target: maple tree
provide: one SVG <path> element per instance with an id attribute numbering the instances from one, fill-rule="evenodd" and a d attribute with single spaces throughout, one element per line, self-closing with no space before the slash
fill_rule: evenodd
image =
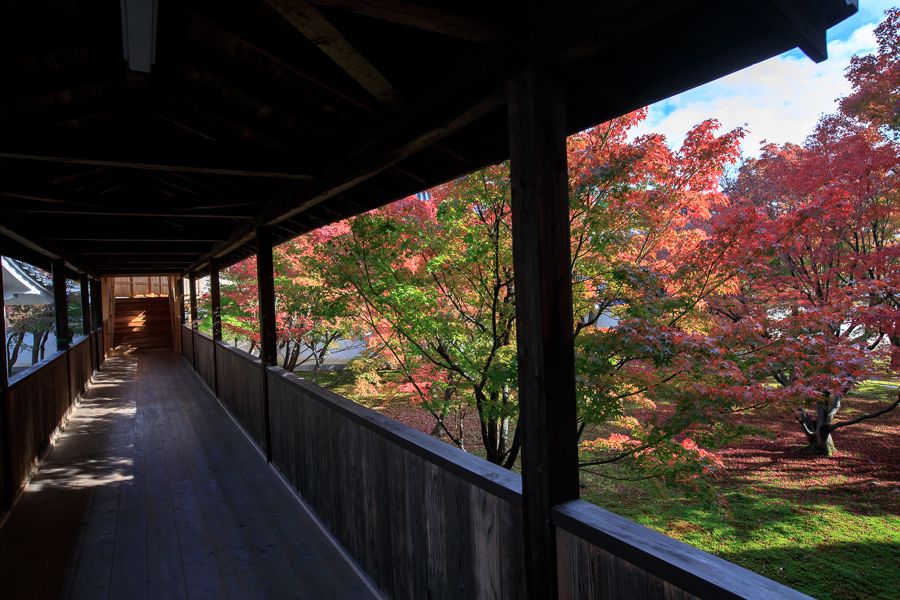
<path id="1" fill-rule="evenodd" d="M 55 326 L 54 310 L 52 304 L 36 304 L 34 305 L 13 305 L 4 307 L 6 322 L 6 331 L 7 335 L 6 344 L 8 375 L 12 375 L 12 370 L 18 359 L 21 350 L 31 350 L 31 364 L 36 364 L 44 358 L 46 342 L 53 331 Z M 32 341 L 30 345 L 25 343 L 27 333 L 32 335 Z"/>
<path id="2" fill-rule="evenodd" d="M 851 390 L 886 367 L 890 355 L 892 368 L 898 368 L 900 312 L 897 295 L 900 271 L 900 214 L 897 148 L 875 128 L 840 114 L 824 117 L 803 145 L 765 146 L 760 158 L 746 161 L 728 190 L 733 202 L 731 208 L 756 222 L 757 242 L 768 248 L 764 259 L 743 269 L 738 290 L 713 302 L 713 311 L 723 319 L 719 325 L 733 347 L 742 349 L 741 369 L 749 380 L 762 381 L 771 376 L 782 389 L 766 400 L 794 404 L 796 418 L 813 452 L 830 456 L 834 453 L 833 432 L 896 408 L 899 402 L 887 397 L 883 409 L 843 421 L 834 418 Z"/>
<path id="3" fill-rule="evenodd" d="M 321 258 L 313 254 L 316 245 L 343 228 L 341 224 L 324 228 L 276 247 L 273 251 L 273 261 L 275 272 L 277 349 L 285 369 L 291 371 L 300 365 L 311 364 L 312 382 L 316 382 L 329 354 L 336 349 L 337 343 L 351 341 L 363 336 L 352 317 L 356 310 L 350 297 L 338 287 L 324 285 L 316 265 Z M 256 263 L 255 259 L 246 259 L 222 271 L 220 278 L 221 314 L 223 337 L 250 342 L 250 353 L 254 352 L 259 346 L 258 315 L 258 289 Z M 208 294 L 202 298 L 205 316 L 200 326 L 211 332 L 211 320 Z"/>
<path id="4" fill-rule="evenodd" d="M 885 11 L 886 19 L 874 30 L 879 47 L 876 53 L 853 57 L 846 76 L 854 88 L 854 93 L 841 101 L 843 113 L 856 116 L 893 131 L 895 135 L 900 134 L 900 8 L 896 7 Z"/>
<path id="5" fill-rule="evenodd" d="M 276 328 L 280 350 L 284 357 L 284 368 L 292 372 L 297 365 L 312 363 L 312 381 L 316 382 L 327 357 L 341 344 L 343 348 L 364 335 L 354 318 L 357 312 L 356 299 L 343 287 L 325 284 L 318 266 L 321 259 L 315 252 L 316 248 L 326 240 L 346 229 L 346 224 L 339 224 L 324 228 L 281 245 L 274 249 L 276 304 Z"/>
<path id="6" fill-rule="evenodd" d="M 652 135 L 627 142 L 628 129 L 645 117 L 643 110 L 573 136 L 569 139 L 570 183 L 572 201 L 573 281 L 576 315 L 584 317 L 575 323 L 576 367 L 580 428 L 610 423 L 617 430 L 609 436 L 582 441 L 583 469 L 594 471 L 598 466 L 623 461 L 640 476 L 652 476 L 696 487 L 723 465 L 709 450 L 748 431 L 734 413 L 747 390 L 745 378 L 708 329 L 707 298 L 732 283 L 736 266 L 747 260 L 741 241 L 748 236 L 747 224 L 740 220 L 721 222 L 714 231 L 709 222 L 713 212 L 728 202 L 717 186 L 725 166 L 738 160 L 741 129 L 717 135 L 718 123 L 707 120 L 689 131 L 680 149 L 671 150 L 662 136 Z"/>
<path id="7" fill-rule="evenodd" d="M 4 305 L 4 314 L 6 321 L 6 345 L 8 376 L 11 374 L 22 350 L 31 351 L 31 365 L 36 364 L 45 358 L 47 344 L 55 330 L 55 309 L 53 304 L 27 304 L 23 305 Z M 85 335 L 82 319 L 82 303 L 80 290 L 74 281 L 67 279 L 67 313 L 69 325 L 74 337 Z M 46 286 L 52 286 L 50 274 L 36 267 L 23 263 L 19 263 L 31 276 Z M 31 344 L 26 343 L 26 335 L 31 335 Z"/>
<path id="8" fill-rule="evenodd" d="M 455 443 L 462 446 L 462 438 L 443 425 L 450 414 L 458 412 L 460 396 L 470 396 L 479 416 L 482 443 L 489 461 L 511 467 L 520 449 L 513 424 L 516 415 L 513 276 L 512 271 L 508 169 L 505 164 L 485 169 L 434 190 L 428 199 L 410 198 L 356 218 L 345 235 L 330 239 L 322 255 L 327 257 L 328 284 L 339 288 L 348 284 L 363 303 L 360 314 L 370 334 L 370 344 L 381 351 L 381 356 L 403 374 L 403 389 L 417 397 Z"/>
<path id="9" fill-rule="evenodd" d="M 647 136 L 629 143 L 627 131 L 647 115 L 641 110 L 574 136 L 568 142 L 572 228 L 573 283 L 575 294 L 578 391 L 582 427 L 611 422 L 623 432 L 583 446 L 590 466 L 627 459 L 636 469 L 670 475 L 684 466 L 681 476 L 718 467 L 715 457 L 697 445 L 688 432 L 708 446 L 725 440 L 726 418 L 735 400 L 733 393 L 704 393 L 718 388 L 706 382 L 714 372 L 720 373 L 719 388 L 736 379 L 731 363 L 719 358 L 712 343 L 692 322 L 703 318 L 702 300 L 726 282 L 733 267 L 727 258 L 737 252 L 736 232 L 712 242 L 704 227 L 712 208 L 725 200 L 716 187 L 724 166 L 738 159 L 740 130 L 717 136 L 718 123 L 707 121 L 692 130 L 679 151 L 670 150 L 661 136 Z M 403 386 L 417 396 L 440 423 L 468 395 L 478 414 L 487 459 L 511 467 L 519 445 L 512 431 L 517 413 L 516 394 L 514 277 L 512 273 L 508 165 L 500 164 L 433 190 L 430 200 L 409 199 L 355 219 L 346 235 L 332 239 L 327 249 L 331 273 L 327 280 L 338 286 L 348 282 L 365 302 L 364 315 L 374 343 L 404 375 Z M 596 327 L 602 318 L 618 318 L 619 325 L 605 330 Z M 671 411 L 651 411 L 654 401 L 677 408 Z M 635 404 L 647 408 L 640 420 L 633 415 Z"/>

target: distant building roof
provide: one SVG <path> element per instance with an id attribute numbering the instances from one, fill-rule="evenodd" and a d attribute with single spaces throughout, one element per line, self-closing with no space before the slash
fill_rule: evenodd
<path id="1" fill-rule="evenodd" d="M 53 300 L 52 292 L 33 277 L 16 261 L 2 256 L 3 283 L 4 303 L 8 305 L 52 304 Z"/>

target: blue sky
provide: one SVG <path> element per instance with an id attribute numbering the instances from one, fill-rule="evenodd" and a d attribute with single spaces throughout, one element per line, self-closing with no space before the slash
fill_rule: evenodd
<path id="1" fill-rule="evenodd" d="M 748 156 L 758 155 L 761 140 L 779 144 L 789 142 L 801 143 L 814 127 L 820 115 L 834 112 L 837 108 L 836 100 L 851 91 L 844 74 L 852 55 L 872 53 L 877 47 L 873 32 L 876 25 L 883 20 L 884 11 L 898 4 L 897 0 L 859 0 L 859 12 L 828 31 L 828 59 L 820 64 L 815 63 L 796 49 L 718 80 L 652 105 L 647 119 L 638 130 L 638 134 L 654 132 L 665 134 L 671 145 L 677 146 L 691 127 L 707 118 L 718 118 L 726 131 L 743 125 L 748 131 L 743 144 L 743 153 Z"/>

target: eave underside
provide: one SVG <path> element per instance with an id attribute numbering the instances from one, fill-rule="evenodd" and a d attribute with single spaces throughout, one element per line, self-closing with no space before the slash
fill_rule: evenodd
<path id="1" fill-rule="evenodd" d="M 792 0 L 788 2 L 643 1 L 625 2 L 571 2 L 545 15 L 528 17 L 517 2 L 402 2 L 395 0 L 255 0 L 159 2 L 155 62 L 149 74 L 131 70 L 124 59 L 120 4 L 95 0 L 1 3 L 0 12 L 0 201 L 3 253 L 43 267 L 52 255 L 64 258 L 72 268 L 95 275 L 202 272 L 211 255 L 226 266 L 254 254 L 254 229 L 271 225 L 276 243 L 388 203 L 508 157 L 505 82 L 527 64 L 536 64 L 565 85 L 568 131 L 575 132 L 796 47 L 815 57 L 827 28 L 856 10 L 841 0 Z"/>

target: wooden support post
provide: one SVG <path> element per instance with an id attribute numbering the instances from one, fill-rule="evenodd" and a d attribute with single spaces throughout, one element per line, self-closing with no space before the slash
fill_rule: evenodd
<path id="1" fill-rule="evenodd" d="M 111 354 L 114 347 L 115 323 L 115 304 L 114 299 L 115 281 L 115 277 L 101 277 L 101 305 L 102 317 L 101 321 L 104 325 L 103 338 L 104 336 L 103 353 L 104 359 Z"/>
<path id="2" fill-rule="evenodd" d="M 51 264 L 53 289 L 54 297 L 55 326 L 57 351 L 62 350 L 68 350 L 70 344 L 68 320 L 65 269 L 64 261 L 61 259 L 52 259 Z"/>
<path id="3" fill-rule="evenodd" d="M 221 315 L 219 272 L 218 259 L 212 257 L 209 264 L 210 272 L 210 294 L 212 317 L 212 336 L 215 341 L 220 341 L 222 338 Z"/>
<path id="4" fill-rule="evenodd" d="M 92 329 L 91 296 L 90 296 L 88 275 L 84 272 L 80 277 L 80 286 L 82 309 L 83 330 L 84 336 L 90 336 Z"/>
<path id="5" fill-rule="evenodd" d="M 212 257 L 209 262 L 210 276 L 210 294 L 212 318 L 213 356 L 213 389 L 217 398 L 219 389 L 218 383 L 217 362 L 217 342 L 221 341 L 222 337 L 221 314 L 220 289 L 219 282 L 219 263 L 218 258 Z"/>
<path id="6" fill-rule="evenodd" d="M 198 320 L 197 294 L 196 277 L 195 272 L 191 272 L 189 276 L 190 311 L 191 329 L 197 329 L 199 325 Z"/>
<path id="7" fill-rule="evenodd" d="M 192 366 L 195 371 L 197 370 L 197 359 L 194 345 L 196 337 L 194 332 L 199 326 L 198 320 L 196 276 L 194 272 L 190 272 L 188 278 L 189 310 L 191 335 L 192 359 Z"/>
<path id="8" fill-rule="evenodd" d="M 96 340 L 95 347 L 95 363 L 98 369 L 102 365 L 104 357 L 104 340 L 105 332 L 102 331 L 103 326 L 102 293 L 102 284 L 100 280 L 96 279 L 92 279 L 89 284 L 91 316 L 92 314 L 91 322 L 93 330 L 101 329 L 101 333 Z"/>
<path id="9" fill-rule="evenodd" d="M 72 386 L 70 356 L 69 349 L 72 341 L 68 321 L 68 313 L 65 268 L 64 259 L 52 259 L 51 264 L 51 272 L 53 288 L 56 338 L 57 351 L 65 351 L 67 391 L 67 398 L 70 406 L 75 404 Z"/>
<path id="10" fill-rule="evenodd" d="M 533 599 L 550 599 L 558 597 L 555 533 L 549 518 L 553 505 L 579 498 L 576 400 L 575 395 L 570 235 L 566 151 L 566 128 L 563 90 L 554 80 L 530 67 L 508 83 L 508 109 L 511 161 L 512 220 L 517 331 L 520 426 L 522 430 L 522 465 L 525 531 L 525 576 L 527 595 Z"/>
<path id="11" fill-rule="evenodd" d="M 186 321 L 185 304 L 184 302 L 185 298 L 185 293 L 184 278 L 180 276 L 177 280 L 176 288 L 177 298 L 177 304 L 179 308 L 179 321 L 181 325 L 184 325 Z"/>
<path id="12" fill-rule="evenodd" d="M 257 262 L 260 328 L 260 355 L 263 372 L 263 400 L 265 453 L 268 461 L 272 461 L 270 414 L 268 392 L 267 367 L 277 365 L 277 349 L 273 250 L 272 233 L 270 228 L 263 227 L 258 229 L 256 233 L 257 249 Z"/>
<path id="13" fill-rule="evenodd" d="M 2 437 L 2 445 L 0 449 L 2 453 L 2 466 L 3 470 L 2 483 L 2 493 L 0 493 L 0 505 L 4 512 L 10 508 L 16 491 L 16 486 L 13 476 L 12 453 L 9 420 L 10 415 L 7 404 L 8 375 L 9 369 L 6 347 L 4 342 L 4 347 L 0 353 L 3 357 L 0 361 L 0 437 Z M 0 332 L 5 343 L 6 339 L 6 316 L 2 276 L 0 276 Z"/>
<path id="14" fill-rule="evenodd" d="M 89 285 L 90 289 L 90 304 L 92 319 L 91 318 L 92 329 L 94 330 L 102 328 L 103 317 L 102 314 L 102 285 L 101 281 L 97 279 L 91 280 Z"/>

